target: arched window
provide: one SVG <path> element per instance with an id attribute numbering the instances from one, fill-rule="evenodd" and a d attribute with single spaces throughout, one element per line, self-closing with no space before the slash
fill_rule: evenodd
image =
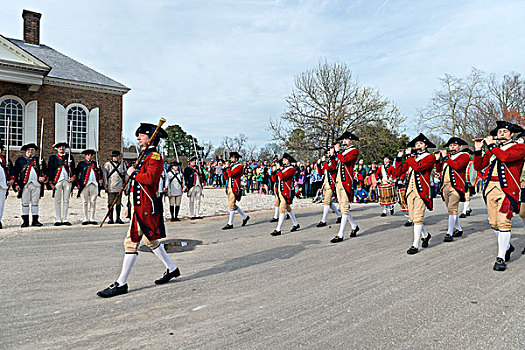
<path id="1" fill-rule="evenodd" d="M 71 147 L 73 149 L 79 150 L 83 150 L 87 148 L 88 124 L 88 115 L 87 108 L 82 105 L 78 104 L 73 104 L 67 107 L 67 119 L 68 123 L 67 136 L 67 140 L 70 140 L 70 130 L 72 130 Z"/>
<path id="2" fill-rule="evenodd" d="M 17 146 L 19 147 L 23 145 L 23 132 L 24 110 L 24 102 L 14 96 L 5 96 L 0 99 L 0 136 L 5 143 L 7 139 L 7 127 L 9 124 L 9 142 L 11 146 Z"/>

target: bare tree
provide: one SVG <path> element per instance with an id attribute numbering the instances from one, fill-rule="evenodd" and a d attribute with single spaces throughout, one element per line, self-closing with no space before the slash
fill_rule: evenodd
<path id="1" fill-rule="evenodd" d="M 246 143 L 248 139 L 243 133 L 240 134 L 234 137 L 229 137 L 227 136 L 223 138 L 222 145 L 228 152 L 232 151 L 236 151 L 237 152 L 242 153 L 243 149 L 243 147 Z"/>
<path id="2" fill-rule="evenodd" d="M 391 101 L 386 99 L 376 90 L 370 87 L 361 87 L 357 80 L 353 78 L 352 73 L 344 63 L 335 63 L 331 64 L 325 61 L 320 61 L 316 67 L 299 75 L 295 79 L 295 88 L 286 99 L 287 109 L 278 120 L 272 120 L 269 127 L 275 140 L 282 142 L 284 147 L 303 153 L 310 151 L 319 151 L 334 143 L 336 138 L 346 130 L 353 130 L 361 126 L 382 120 L 388 125 L 400 125 L 404 120 L 399 113 L 388 113 L 396 108 Z"/>

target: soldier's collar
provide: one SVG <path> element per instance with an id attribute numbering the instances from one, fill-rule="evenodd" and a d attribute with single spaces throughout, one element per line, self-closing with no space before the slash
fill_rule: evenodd
<path id="1" fill-rule="evenodd" d="M 511 139 L 510 140 L 500 143 L 500 146 L 504 146 L 510 144 L 510 143 L 514 143 L 515 141 Z"/>

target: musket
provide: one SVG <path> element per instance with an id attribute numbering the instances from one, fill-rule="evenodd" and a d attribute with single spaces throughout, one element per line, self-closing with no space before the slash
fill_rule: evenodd
<path id="1" fill-rule="evenodd" d="M 9 179 L 11 171 L 9 161 L 10 137 L 10 118 L 8 115 L 7 119 L 6 134 L 6 143 L 7 141 L 6 148 L 6 162 L 5 166 L 6 170 L 6 178 Z M 9 190 L 7 190 L 6 193 L 6 199 L 9 193 Z M 9 182 L 9 180 L 6 181 Z"/>
<path id="2" fill-rule="evenodd" d="M 179 162 L 179 158 L 176 145 L 174 141 L 173 143 L 174 151 L 176 157 L 176 161 Z"/>
<path id="3" fill-rule="evenodd" d="M 154 132 L 149 140 L 147 144 L 139 155 L 133 166 L 134 169 L 139 165 L 143 158 L 150 145 L 154 140 L 159 130 L 166 121 L 166 118 L 160 118 L 159 122 Z M 115 204 L 121 196 L 129 181 L 132 176 L 128 175 L 122 187 L 112 203 L 109 208 L 103 220 L 100 225 L 101 228 L 109 215 Z"/>
<path id="4" fill-rule="evenodd" d="M 198 167 L 198 170 L 200 174 L 198 175 L 201 183 L 202 183 L 202 177 L 201 179 L 202 170 L 201 170 L 199 157 L 197 152 L 195 140 L 193 136 L 192 137 L 193 143 L 196 159 Z M 203 191 L 201 191 L 201 196 L 204 196 Z"/>
<path id="5" fill-rule="evenodd" d="M 73 168 L 71 163 L 72 155 L 72 149 L 71 151 L 72 145 L 72 121 L 70 121 L 69 124 L 69 131 L 68 150 L 68 159 L 69 175 L 70 179 L 73 175 Z M 73 197 L 73 183 L 71 183 L 71 187 L 70 196 Z M 53 195 L 55 191 L 54 189 L 53 193 Z"/>
<path id="6" fill-rule="evenodd" d="M 44 124 L 44 120 L 42 117 L 41 128 L 40 139 L 39 148 L 40 146 L 39 155 L 39 167 L 40 177 L 43 177 L 43 160 L 42 156 L 43 148 L 43 138 Z M 42 198 L 44 195 L 44 183 L 41 183 L 40 197 Z"/>
<path id="7" fill-rule="evenodd" d="M 98 147 L 97 136 L 94 131 L 95 131 L 93 126 L 92 130 L 93 130 L 94 141 L 95 151 L 95 155 L 96 161 L 97 171 L 99 175 L 99 179 L 103 179 L 103 176 L 101 172 L 100 163 L 99 165 Z M 101 194 L 101 189 L 102 189 L 99 183 L 97 183 L 98 195 L 100 198 Z"/>

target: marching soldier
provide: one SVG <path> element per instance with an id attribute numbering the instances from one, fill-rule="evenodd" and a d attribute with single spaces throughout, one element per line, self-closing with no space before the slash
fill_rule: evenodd
<path id="1" fill-rule="evenodd" d="M 336 140 L 342 142 L 344 148 L 341 148 L 340 143 L 336 144 L 334 148 L 336 156 L 338 160 L 335 187 L 340 209 L 342 216 L 341 222 L 338 234 L 331 240 L 331 243 L 338 243 L 343 241 L 344 230 L 348 221 L 350 224 L 352 229 L 349 237 L 355 237 L 359 230 L 359 226 L 354 221 L 350 212 L 350 203 L 353 198 L 353 187 L 354 167 L 359 155 L 359 150 L 353 146 L 353 141 L 357 141 L 360 139 L 357 136 L 347 131 L 346 131 Z"/>
<path id="2" fill-rule="evenodd" d="M 467 187 L 465 191 L 465 201 L 463 205 L 463 209 L 458 218 L 465 218 L 471 215 L 472 211 L 470 207 L 470 197 L 475 195 L 476 188 L 476 180 L 472 184 L 471 181 L 469 171 L 470 168 L 474 169 L 473 160 L 474 159 L 470 159 L 466 171 L 466 179 Z M 468 148 L 461 150 L 464 152 L 468 152 L 469 156 L 473 155 L 473 151 Z"/>
<path id="3" fill-rule="evenodd" d="M 201 219 L 200 213 L 201 199 L 203 187 L 202 186 L 202 176 L 199 167 L 196 165 L 197 159 L 195 156 L 190 158 L 188 166 L 184 169 L 185 190 L 189 198 L 189 203 L 190 219 L 193 220 L 197 219 Z"/>
<path id="4" fill-rule="evenodd" d="M 14 174 L 16 183 L 15 187 L 18 192 L 18 198 L 21 198 L 22 210 L 22 216 L 23 222 L 21 227 L 29 227 L 29 206 L 31 203 L 32 226 L 44 226 L 38 221 L 39 215 L 39 203 L 41 192 L 41 186 L 47 179 L 46 175 L 41 172 L 39 160 L 35 153 L 38 148 L 37 144 L 31 143 L 21 146 L 21 151 L 25 151 L 25 155 L 18 158 L 15 162 Z"/>
<path id="5" fill-rule="evenodd" d="M 380 165 L 375 174 L 377 179 L 380 184 L 388 184 L 393 182 L 394 176 L 394 167 L 391 163 L 391 158 L 388 154 L 384 157 L 384 161 L 382 165 Z M 383 213 L 382 211 L 381 217 L 387 217 L 387 211 L 389 210 L 391 215 L 395 214 L 394 213 L 394 205 L 389 206 L 384 206 Z"/>
<path id="6" fill-rule="evenodd" d="M 97 225 L 95 219 L 96 205 L 96 201 L 98 193 L 98 187 L 103 184 L 103 178 L 95 160 L 93 159 L 97 151 L 88 148 L 81 153 L 85 156 L 85 160 L 80 161 L 76 169 L 76 175 L 79 188 L 77 196 L 79 198 L 82 194 L 83 204 L 83 209 L 84 217 L 81 225 Z"/>
<path id="7" fill-rule="evenodd" d="M 457 137 L 451 137 L 445 145 L 445 147 L 449 147 L 450 154 L 447 155 L 447 150 L 436 151 L 436 171 L 441 173 L 441 193 L 448 210 L 448 229 L 443 242 L 452 242 L 454 237 L 459 237 L 463 235 L 463 231 L 459 223 L 458 212 L 459 202 L 465 202 L 466 198 L 466 189 L 468 186 L 466 180 L 466 171 L 470 158 L 468 152 L 460 150 L 462 145 L 467 145 L 467 142 Z"/>
<path id="8" fill-rule="evenodd" d="M 525 205 L 522 203 L 525 203 L 525 165 L 522 169 L 520 180 L 521 188 L 521 200 L 520 211 L 519 216 L 521 220 L 524 227 L 525 227 Z M 519 136 L 517 142 L 521 144 L 525 144 L 525 131 L 523 131 Z M 525 246 L 524 248 L 521 254 L 525 254 Z"/>
<path id="9" fill-rule="evenodd" d="M 14 178 L 11 178 L 10 173 L 10 169 L 12 169 L 11 165 L 6 163 L 6 160 L 3 155 L 0 154 L 0 229 L 3 229 L 2 222 L 3 214 L 4 210 L 4 206 L 8 191 L 10 186 L 12 186 L 14 182 Z M 4 151 L 3 141 L 0 140 L 0 151 Z"/>
<path id="10" fill-rule="evenodd" d="M 49 157 L 48 172 L 49 183 L 54 195 L 56 221 L 54 226 L 62 226 L 60 225 L 72 226 L 68 219 L 69 200 L 73 184 L 76 178 L 74 175 L 74 159 L 69 160 L 66 154 L 66 148 L 70 146 L 65 142 L 59 142 L 52 146 L 57 150 L 57 154 L 54 154 Z"/>
<path id="11" fill-rule="evenodd" d="M 289 214 L 293 222 L 293 226 L 291 232 L 297 231 L 300 227 L 297 221 L 294 213 L 290 205 L 292 204 L 294 196 L 294 177 L 296 170 L 290 163 L 296 163 L 296 161 L 292 156 L 285 152 L 281 160 L 276 166 L 276 173 L 272 174 L 272 179 L 277 185 L 276 189 L 278 193 L 279 203 L 279 215 L 277 227 L 271 234 L 273 236 L 281 235 L 281 228 L 287 212 Z"/>
<path id="12" fill-rule="evenodd" d="M 337 161 L 335 154 L 334 147 L 330 147 L 328 154 L 328 161 L 324 155 L 318 162 L 316 166 L 318 174 L 323 174 L 323 183 L 322 188 L 324 200 L 323 201 L 323 213 L 321 221 L 317 225 L 317 227 L 322 227 L 326 226 L 326 219 L 330 209 L 337 215 L 337 219 L 336 223 L 341 223 L 341 213 L 332 201 L 335 194 L 335 183 L 337 171 Z"/>
<path id="13" fill-rule="evenodd" d="M 276 222 L 278 222 L 279 214 L 279 208 L 280 202 L 279 197 L 278 182 L 274 181 L 272 176 L 270 176 L 271 183 L 272 183 L 275 200 L 274 205 L 274 215 L 270 221 L 271 223 Z M 272 164 L 271 175 L 277 172 L 277 165 L 279 161 L 277 155 L 272 159 Z"/>
<path id="14" fill-rule="evenodd" d="M 498 254 L 493 269 L 499 271 L 505 271 L 514 247 L 510 244 L 511 232 L 511 220 L 513 213 L 520 214 L 520 195 L 521 189 L 520 178 L 525 156 L 525 145 L 516 143 L 512 137 L 524 131 L 520 126 L 504 121 L 497 121 L 497 125 L 484 140 L 488 149 L 482 156 L 483 141 L 475 140 L 474 162 L 475 170 L 480 171 L 485 168 L 485 183 L 483 194 L 487 207 L 489 223 L 498 238 Z M 494 136 L 500 141 L 498 146 L 495 142 Z"/>
<path id="15" fill-rule="evenodd" d="M 243 221 L 241 226 L 245 226 L 250 218 L 249 216 L 245 214 L 241 208 L 237 206 L 236 202 L 241 200 L 242 196 L 240 181 L 244 171 L 244 166 L 238 161 L 241 157 L 238 152 L 230 152 L 230 161 L 226 162 L 225 166 L 222 171 L 224 177 L 227 182 L 227 186 L 226 191 L 228 200 L 229 218 L 228 223 L 223 228 L 223 230 L 232 229 L 234 216 L 236 211 L 242 216 Z"/>
<path id="16" fill-rule="evenodd" d="M 103 173 L 105 187 L 108 197 L 108 208 L 110 208 L 117 195 L 121 189 L 125 180 L 126 169 L 124 164 L 120 161 L 121 152 L 115 149 L 112 153 L 112 160 L 104 164 Z M 122 205 L 120 196 L 114 206 L 116 210 L 116 219 L 114 222 L 113 208 L 110 209 L 108 224 L 124 224 L 120 217 Z"/>
<path id="17" fill-rule="evenodd" d="M 400 150 L 397 156 L 396 161 L 395 173 L 398 178 L 407 172 L 406 191 L 405 196 L 408 207 L 410 217 L 413 223 L 414 240 L 412 246 L 408 249 L 407 254 L 415 254 L 418 252 L 419 242 L 422 235 L 422 247 L 427 249 L 431 234 L 426 231 L 424 224 L 424 219 L 425 209 L 433 210 L 433 204 L 430 186 L 430 176 L 435 164 L 436 158 L 426 150 L 429 148 L 433 148 L 437 147 L 426 137 L 421 133 L 408 144 L 409 148 L 404 152 Z M 415 147 L 416 153 L 412 155 L 411 147 Z"/>
<path id="18" fill-rule="evenodd" d="M 169 198 L 171 221 L 180 221 L 180 217 L 179 219 L 178 216 L 180 209 L 181 201 L 183 190 L 183 178 L 180 170 L 181 162 L 173 162 L 169 172 L 168 173 L 168 183 L 167 194 Z"/>
<path id="19" fill-rule="evenodd" d="M 141 239 L 163 263 L 167 269 L 162 277 L 156 280 L 155 284 L 159 285 L 167 283 L 173 278 L 180 276 L 180 270 L 171 260 L 160 240 L 166 236 L 161 203 L 156 196 L 158 192 L 159 179 L 163 170 L 163 160 L 156 148 L 160 139 L 168 136 L 165 130 L 159 127 L 158 131 L 154 139 L 150 142 L 157 126 L 149 123 L 141 123 L 140 127 L 135 131 L 140 146 L 146 154 L 137 168 L 129 167 L 126 172 L 132 179 L 131 185 L 133 197 L 133 216 L 124 242 L 125 254 L 121 272 L 116 282 L 112 284 L 107 288 L 97 293 L 99 297 L 107 298 L 128 293 L 127 279 L 136 260 Z"/>

